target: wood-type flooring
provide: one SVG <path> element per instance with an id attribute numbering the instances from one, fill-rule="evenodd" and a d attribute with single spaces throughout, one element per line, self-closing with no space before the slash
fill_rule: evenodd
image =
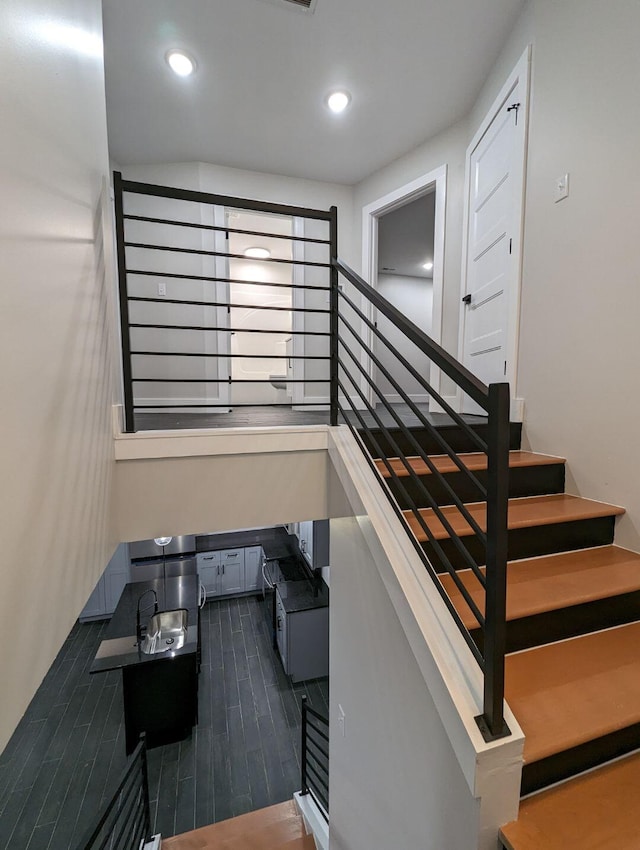
<path id="1" fill-rule="evenodd" d="M 328 679 L 314 680 L 292 686 L 272 648 L 269 622 L 263 602 L 257 596 L 208 603 L 202 611 L 202 665 L 199 684 L 199 723 L 187 740 L 148 751 L 152 826 L 166 837 L 292 798 L 300 783 L 300 696 L 306 694 L 311 705 L 328 714 Z M 118 671 L 90 676 L 88 671 L 107 623 L 76 624 L 71 632 L 0 759 L 0 850 L 65 850 L 73 848 L 103 802 L 108 798 L 125 763 L 122 688 Z"/>

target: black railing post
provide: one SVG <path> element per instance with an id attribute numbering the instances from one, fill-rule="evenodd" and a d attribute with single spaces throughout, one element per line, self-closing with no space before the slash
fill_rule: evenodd
<path id="1" fill-rule="evenodd" d="M 125 245 L 122 173 L 114 171 L 114 196 L 115 230 L 117 253 L 121 337 L 123 372 L 124 412 L 124 430 L 129 433 L 135 431 L 134 423 L 130 336 Z"/>
<path id="2" fill-rule="evenodd" d="M 504 692 L 506 635 L 506 576 L 508 552 L 508 529 L 507 522 L 509 487 L 510 399 L 509 384 L 505 383 L 489 385 L 488 431 L 487 518 L 486 585 L 484 651 L 484 689 L 483 714 L 476 719 L 486 741 L 508 736 L 510 732 L 504 720 L 503 708 Z"/>
<path id="3" fill-rule="evenodd" d="M 300 794 L 305 795 L 309 793 L 307 778 L 307 699 L 306 695 L 302 695 L 301 700 L 301 711 L 302 715 L 301 734 L 301 785 Z"/>
<path id="4" fill-rule="evenodd" d="M 330 417 L 330 423 L 333 427 L 338 424 L 338 313 L 339 308 L 338 283 L 338 270 L 335 264 L 338 260 L 337 207 L 333 206 L 330 209 L 330 247 L 331 259 L 330 282 Z"/>
<path id="5" fill-rule="evenodd" d="M 142 733 L 140 737 L 141 749 L 140 755 L 141 761 L 142 784 L 143 802 L 144 834 L 145 842 L 149 840 L 151 836 L 151 819 L 149 793 L 148 768 L 146 738 L 146 734 Z"/>

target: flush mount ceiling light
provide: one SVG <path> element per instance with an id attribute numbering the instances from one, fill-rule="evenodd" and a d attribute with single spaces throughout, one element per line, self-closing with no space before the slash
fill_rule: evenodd
<path id="1" fill-rule="evenodd" d="M 431 261 L 426 261 L 422 266 L 422 268 L 428 271 L 432 270 L 433 268 L 433 262 Z"/>
<path id="2" fill-rule="evenodd" d="M 269 249 L 262 247 L 248 247 L 244 252 L 244 256 L 248 258 L 259 259 L 266 259 L 270 257 L 271 253 Z"/>
<path id="3" fill-rule="evenodd" d="M 165 57 L 167 62 L 176 75 L 183 77 L 189 76 L 196 70 L 196 64 L 194 59 L 185 52 L 181 50 L 169 50 Z"/>
<path id="4" fill-rule="evenodd" d="M 344 111 L 351 101 L 351 96 L 346 90 L 337 90 L 332 92 L 327 96 L 326 101 L 328 107 L 333 113 L 338 114 Z"/>

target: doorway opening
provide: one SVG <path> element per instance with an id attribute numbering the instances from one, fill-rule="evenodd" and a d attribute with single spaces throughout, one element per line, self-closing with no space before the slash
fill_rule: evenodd
<path id="1" fill-rule="evenodd" d="M 435 206 L 435 188 L 420 197 L 378 218 L 378 247 L 377 290 L 430 337 L 432 328 Z M 391 354 L 388 347 L 375 337 L 374 354 L 416 403 L 426 403 L 429 399 L 421 386 L 400 365 L 396 357 Z M 377 325 L 383 336 L 423 374 L 429 375 L 431 361 L 423 354 L 416 360 L 416 349 L 397 328 L 381 313 L 377 318 Z M 389 401 L 398 403 L 400 399 L 387 378 L 374 366 L 376 373 L 375 382 Z"/>
<path id="2" fill-rule="evenodd" d="M 229 258 L 229 326 L 234 329 L 230 342 L 230 369 L 231 385 L 230 406 L 245 404 L 291 404 L 291 393 L 289 384 L 292 331 L 292 246 L 290 239 L 255 234 L 271 233 L 290 238 L 293 234 L 293 217 L 226 209 L 226 219 L 230 229 L 228 242 Z M 250 280 L 251 286 L 241 282 Z"/>
<path id="3" fill-rule="evenodd" d="M 442 327 L 443 268 L 447 167 L 444 165 L 381 197 L 363 209 L 363 277 L 376 289 L 436 342 L 441 343 Z M 394 374 L 399 367 L 390 367 L 394 359 L 385 345 L 371 331 L 366 334 L 369 347 L 415 403 L 427 405 L 427 397 L 423 389 L 405 372 Z M 440 393 L 440 371 L 425 357 L 424 361 L 414 364 L 436 392 Z M 369 318 L 395 347 L 402 346 L 391 323 L 373 311 Z M 388 381 L 379 374 L 371 360 L 368 366 L 370 376 L 391 403 L 398 401 Z M 377 400 L 371 387 L 363 380 L 362 388 L 374 406 Z M 440 412 L 439 408 L 432 399 L 429 405 L 430 412 Z M 413 361 L 416 354 L 407 352 Z"/>

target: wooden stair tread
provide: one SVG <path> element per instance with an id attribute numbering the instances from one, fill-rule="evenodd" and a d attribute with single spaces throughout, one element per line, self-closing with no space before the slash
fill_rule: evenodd
<path id="1" fill-rule="evenodd" d="M 640 722 L 640 622 L 630 624 L 507 655 L 505 669 L 505 697 L 525 734 L 524 760 L 527 764 L 585 743 Z"/>
<path id="2" fill-rule="evenodd" d="M 280 843 L 303 837 L 305 832 L 302 819 L 293 800 L 282 803 L 202 827 L 198 829 L 162 840 L 162 850 L 241 850 L 268 850 Z"/>
<path id="3" fill-rule="evenodd" d="M 509 499 L 508 526 L 510 530 L 522 528 L 619 515 L 625 512 L 623 508 L 566 494 L 555 494 L 551 495 Z M 456 506 L 449 505 L 440 509 L 457 535 L 463 537 L 472 535 L 473 531 Z M 419 512 L 435 538 L 441 540 L 450 536 L 431 508 L 422 508 Z M 486 503 L 478 502 L 466 505 L 468 511 L 482 529 L 486 531 Z M 402 511 L 419 542 L 426 542 L 428 537 L 411 511 Z"/>
<path id="4" fill-rule="evenodd" d="M 507 850 L 600 850 L 605 847 L 620 850 L 637 850 L 639 843 L 639 832 L 637 810 L 640 793 L 640 752 L 606 765 L 525 799 L 520 804 L 519 819 L 501 828 L 500 835 Z"/>
<path id="5" fill-rule="evenodd" d="M 514 450 L 509 453 L 509 468 L 559 464 L 564 464 L 566 459 L 526 451 Z M 487 457 L 485 453 L 460 453 L 458 456 L 468 470 L 473 471 L 485 470 L 487 466 Z M 442 474 L 459 472 L 460 470 L 448 455 L 431 455 L 429 458 L 437 470 Z M 428 466 L 420 457 L 413 456 L 407 458 L 413 471 L 419 475 L 427 475 L 432 474 Z M 398 477 L 408 477 L 410 473 L 401 459 L 397 458 L 389 458 L 389 463 Z M 381 475 L 385 478 L 390 478 L 391 474 L 383 460 L 377 459 L 375 463 Z"/>
<path id="6" fill-rule="evenodd" d="M 312 834 L 307 834 L 300 838 L 294 839 L 283 844 L 278 845 L 277 848 L 273 848 L 273 850 L 316 850 L 316 845 Z"/>
<path id="7" fill-rule="evenodd" d="M 613 545 L 509 562 L 507 575 L 507 621 L 514 620 L 640 590 L 640 554 Z M 478 628 L 478 623 L 450 575 L 442 574 L 440 579 L 467 628 Z M 481 612 L 484 613 L 484 591 L 472 570 L 461 570 L 457 574 Z"/>

